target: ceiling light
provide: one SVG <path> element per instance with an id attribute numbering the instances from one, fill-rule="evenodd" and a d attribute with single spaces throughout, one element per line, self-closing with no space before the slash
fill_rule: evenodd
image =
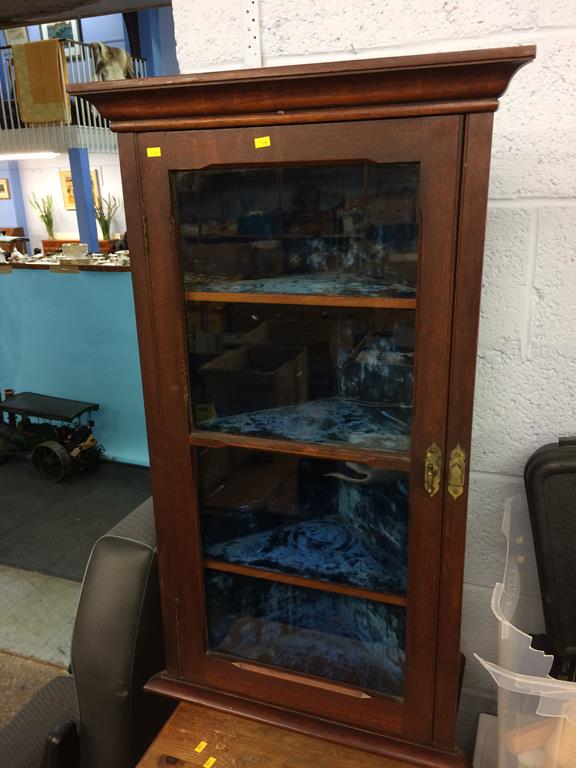
<path id="1" fill-rule="evenodd" d="M 22 160 L 49 159 L 57 157 L 62 153 L 56 152 L 22 152 L 20 153 L 14 153 L 0 154 L 0 161 Z"/>

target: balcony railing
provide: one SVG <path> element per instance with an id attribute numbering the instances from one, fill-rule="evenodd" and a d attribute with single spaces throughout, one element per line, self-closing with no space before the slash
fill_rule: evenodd
<path id="1" fill-rule="evenodd" d="M 0 52 L 0 151 L 5 152 L 55 151 L 64 152 L 70 147 L 83 147 L 96 152 L 117 152 L 116 135 L 109 130 L 108 123 L 95 108 L 82 98 L 72 96 L 70 105 L 71 121 L 44 125 L 26 125 L 20 117 L 14 82 L 14 67 L 11 46 L 2 46 Z M 77 41 L 64 41 L 64 51 L 66 56 L 68 80 L 69 84 L 97 81 L 94 58 L 90 45 Z M 146 77 L 146 63 L 143 59 L 133 58 L 135 77 Z"/>

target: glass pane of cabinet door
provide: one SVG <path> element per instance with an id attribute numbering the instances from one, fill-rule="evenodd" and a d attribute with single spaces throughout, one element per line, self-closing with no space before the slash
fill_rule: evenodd
<path id="1" fill-rule="evenodd" d="M 314 165 L 257 169 L 245 168 L 177 173 L 175 182 L 185 285 L 198 293 L 207 292 L 375 297 L 390 296 L 411 298 L 415 296 L 418 241 L 418 163 L 382 164 L 355 163 L 343 165 Z"/>
<path id="2" fill-rule="evenodd" d="M 201 585 L 202 594 L 193 599 L 204 608 L 182 675 L 191 682 L 330 717 L 343 717 L 358 725 L 402 730 L 424 738 L 432 708 L 436 582 L 440 553 L 441 501 L 430 482 L 426 451 L 443 452 L 450 332 L 459 119 L 429 119 L 271 128 L 267 151 L 254 149 L 255 130 L 248 129 L 172 134 L 162 147 L 162 160 L 146 165 L 148 206 L 157 222 L 172 221 L 174 251 L 165 255 L 177 278 L 167 282 L 166 297 L 182 303 L 184 357 L 173 365 L 175 383 L 186 369 L 187 411 L 180 412 L 189 432 L 193 506 L 199 533 L 188 564 L 180 564 L 178 579 Z M 410 708 L 412 725 L 406 725 L 405 706 Z"/>
<path id="3" fill-rule="evenodd" d="M 206 571 L 206 596 L 208 644 L 210 651 L 327 679 L 390 696 L 403 696 L 405 613 L 407 585 L 408 481 L 404 473 L 390 472 L 362 464 L 238 449 L 200 451 L 198 474 L 203 480 L 200 498 L 202 541 Z"/>
<path id="4" fill-rule="evenodd" d="M 405 453 L 409 450 L 412 413 L 414 355 L 414 310 L 340 307 L 285 304 L 192 301 L 186 307 L 193 422 L 196 428 L 210 432 Z"/>

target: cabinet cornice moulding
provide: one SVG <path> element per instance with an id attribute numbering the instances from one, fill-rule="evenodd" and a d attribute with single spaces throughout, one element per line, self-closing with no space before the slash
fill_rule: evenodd
<path id="1" fill-rule="evenodd" d="M 315 64 L 230 71 L 74 85 L 67 87 L 70 94 L 86 98 L 110 121 L 112 130 L 120 132 L 333 121 L 338 120 L 495 111 L 500 98 L 516 71 L 535 57 L 536 46 L 519 46 L 506 48 L 374 59 L 352 60 Z"/>

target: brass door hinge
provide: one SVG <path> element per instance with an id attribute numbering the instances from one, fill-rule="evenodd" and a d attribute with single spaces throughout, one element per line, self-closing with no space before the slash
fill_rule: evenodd
<path id="1" fill-rule="evenodd" d="M 459 444 L 450 453 L 448 469 L 448 491 L 454 500 L 457 500 L 464 492 L 466 461 L 466 455 Z"/>
<path id="2" fill-rule="evenodd" d="M 442 455 L 441 449 L 434 442 L 428 449 L 425 454 L 424 473 L 424 486 L 426 491 L 431 498 L 437 494 L 440 488 L 441 475 Z"/>

